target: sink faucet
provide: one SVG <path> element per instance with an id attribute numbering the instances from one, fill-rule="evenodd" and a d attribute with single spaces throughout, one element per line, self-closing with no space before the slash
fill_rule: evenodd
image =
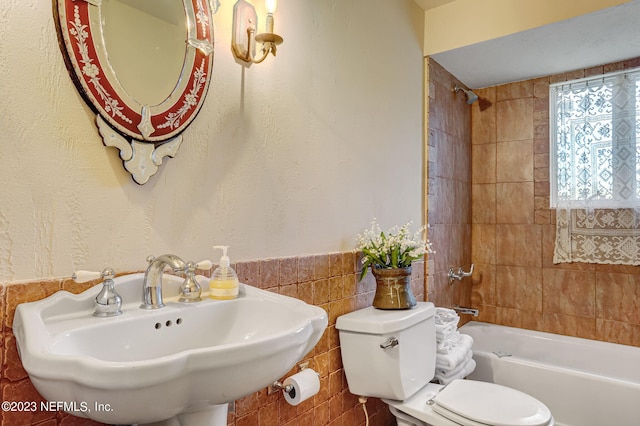
<path id="1" fill-rule="evenodd" d="M 147 258 L 149 265 L 145 273 L 143 284 L 143 291 L 141 308 L 146 309 L 156 309 L 164 306 L 162 292 L 162 276 L 165 266 L 171 267 L 174 272 L 182 272 L 186 270 L 187 264 L 176 255 L 166 254 L 155 258 L 152 255 Z"/>

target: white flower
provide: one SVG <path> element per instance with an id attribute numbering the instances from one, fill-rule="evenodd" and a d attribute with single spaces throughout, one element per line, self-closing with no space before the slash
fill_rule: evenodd
<path id="1" fill-rule="evenodd" d="M 371 223 L 371 228 L 365 231 L 357 236 L 358 244 L 357 248 L 363 252 L 362 262 L 363 266 L 362 272 L 360 278 L 362 279 L 366 273 L 369 266 L 373 266 L 383 268 L 402 268 L 410 266 L 413 261 L 418 259 L 428 253 L 433 253 L 431 243 L 423 236 L 427 226 L 423 226 L 410 237 L 409 230 L 410 222 L 399 228 L 395 226 L 385 233 L 381 231 L 375 219 Z"/>

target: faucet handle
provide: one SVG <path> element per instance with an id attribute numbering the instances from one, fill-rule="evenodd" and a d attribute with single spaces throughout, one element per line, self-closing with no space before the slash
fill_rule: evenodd
<path id="1" fill-rule="evenodd" d="M 195 268 L 201 270 L 209 270 L 213 267 L 213 263 L 211 260 L 205 259 L 195 264 Z"/>
<path id="2" fill-rule="evenodd" d="M 116 276 L 112 268 L 107 268 L 100 274 L 104 278 L 103 285 L 101 290 L 94 300 L 94 311 L 93 316 L 100 317 L 110 317 L 122 314 L 122 298 L 115 289 L 113 278 Z"/>
<path id="3" fill-rule="evenodd" d="M 101 272 L 97 272 L 84 270 L 75 271 L 72 275 L 72 279 L 78 283 L 83 283 L 100 278 L 104 279 L 102 288 L 94 300 L 94 311 L 93 315 L 97 317 L 107 317 L 116 316 L 122 314 L 121 305 L 122 307 L 122 299 L 115 289 L 113 280 L 115 273 L 112 268 L 108 267 Z"/>
<path id="4" fill-rule="evenodd" d="M 186 277 L 180 288 L 180 296 L 178 300 L 180 302 L 196 302 L 201 300 L 201 287 L 194 275 L 196 269 L 210 269 L 212 266 L 212 261 L 207 260 L 196 263 L 189 261 L 186 265 Z"/>
<path id="5" fill-rule="evenodd" d="M 108 279 L 112 279 L 116 276 L 112 268 L 105 268 L 102 272 L 98 272 L 85 270 L 80 270 L 73 272 L 71 278 L 77 283 L 84 283 L 89 281 L 98 279 L 103 278 Z"/>
<path id="6" fill-rule="evenodd" d="M 462 266 L 459 267 L 457 273 L 455 272 L 453 268 L 450 268 L 448 272 L 448 278 L 449 284 L 452 284 L 456 279 L 461 281 L 464 277 L 468 277 L 472 276 L 474 269 L 474 264 L 472 263 L 469 271 L 465 272 L 462 267 Z"/>
<path id="7" fill-rule="evenodd" d="M 472 263 L 468 272 L 464 272 L 464 271 L 461 266 L 459 269 L 459 273 L 461 276 L 462 277 L 468 277 L 472 275 L 474 270 L 474 264 Z"/>

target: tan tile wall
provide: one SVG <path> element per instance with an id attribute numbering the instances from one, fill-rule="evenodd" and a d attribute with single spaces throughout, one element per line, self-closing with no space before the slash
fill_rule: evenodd
<path id="1" fill-rule="evenodd" d="M 555 230 L 555 212 L 549 209 L 549 84 L 639 66 L 640 59 L 631 60 L 532 80 L 475 90 L 481 100 L 472 106 L 472 256 L 477 272 L 473 281 L 472 305 L 481 310 L 480 320 L 500 324 L 640 346 L 640 268 L 579 263 L 554 265 L 552 261 Z"/>
<path id="2" fill-rule="evenodd" d="M 472 200 L 471 181 L 472 177 L 471 160 L 471 108 L 467 104 L 463 93 L 455 94 L 452 90 L 455 85 L 462 85 L 457 79 L 431 58 L 427 58 L 425 62 L 426 87 L 427 169 L 427 218 L 429 225 L 428 234 L 436 253 L 429 255 L 427 276 L 428 300 L 439 306 L 451 307 L 455 304 L 470 306 L 471 300 L 471 280 L 467 278 L 449 285 L 447 275 L 449 268 L 457 269 L 461 266 L 468 270 L 471 263 L 471 204 Z"/>
<path id="3" fill-rule="evenodd" d="M 235 402 L 235 411 L 229 413 L 227 424 L 237 426 L 278 426 L 363 425 L 365 420 L 363 411 L 357 397 L 350 394 L 342 366 L 338 334 L 335 323 L 337 316 L 372 305 L 376 283 L 369 274 L 361 282 L 357 281 L 359 260 L 355 252 L 344 252 L 243 262 L 234 265 L 241 281 L 254 286 L 298 298 L 327 310 L 330 323 L 319 343 L 305 358 L 320 375 L 321 389 L 318 395 L 295 407 L 288 405 L 280 393 L 268 395 L 265 389 Z M 2 401 L 42 401 L 23 368 L 19 359 L 12 330 L 13 318 L 16 306 L 20 303 L 42 299 L 60 290 L 78 293 L 91 287 L 95 282 L 80 285 L 68 280 L 49 280 L 24 283 L 11 283 L 0 286 L 0 314 L 4 317 L 1 344 L 2 374 L 0 382 Z M 0 425 L 77 425 L 87 426 L 95 423 L 66 414 L 54 412 L 0 412 Z M 371 426 L 383 426 L 395 424 L 392 416 L 384 403 L 371 397 L 367 404 Z M 424 300 L 424 263 L 416 262 L 412 271 L 412 288 L 417 300 Z"/>

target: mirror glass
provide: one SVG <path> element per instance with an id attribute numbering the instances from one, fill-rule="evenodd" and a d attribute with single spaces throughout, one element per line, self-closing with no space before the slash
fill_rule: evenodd
<path id="1" fill-rule="evenodd" d="M 182 133 L 195 117 L 203 104 L 211 77 L 214 47 L 211 2 L 207 0 L 56 0 L 54 11 L 62 51 L 72 79 L 83 97 L 97 114 L 96 123 L 105 145 L 118 148 L 126 169 L 137 183 L 144 184 L 157 171 L 165 156 L 173 157 L 182 142 Z"/>
<path id="2" fill-rule="evenodd" d="M 180 78 L 185 59 L 187 34 L 186 17 L 182 0 L 102 0 L 101 8 L 104 43 L 109 62 L 122 88 L 139 103 L 146 105 L 159 105 L 171 94 Z"/>

